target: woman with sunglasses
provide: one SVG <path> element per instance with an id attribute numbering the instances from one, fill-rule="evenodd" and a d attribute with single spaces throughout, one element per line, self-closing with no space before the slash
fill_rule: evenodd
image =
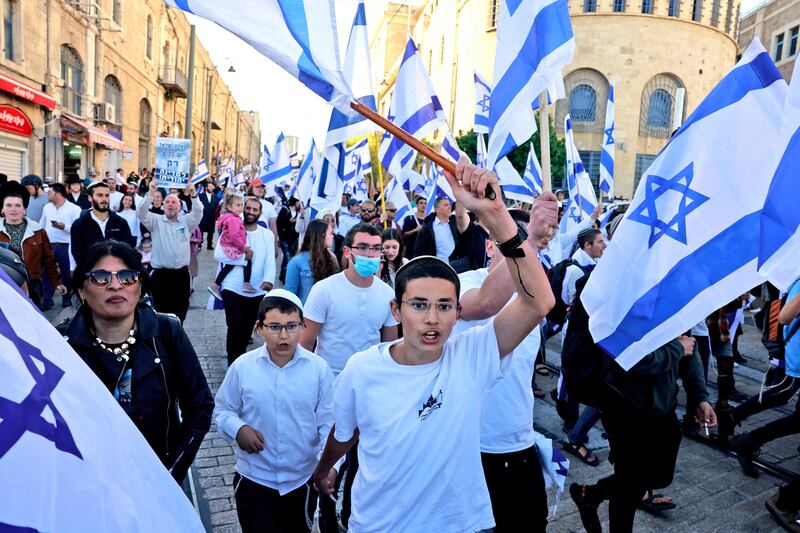
<path id="1" fill-rule="evenodd" d="M 127 244 L 109 240 L 94 244 L 74 273 L 72 286 L 82 301 L 72 321 L 62 328 L 69 344 L 109 390 L 140 431 L 177 482 L 182 481 L 210 425 L 214 405 L 211 393 L 193 347 L 180 322 L 174 315 L 158 313 L 139 300 L 149 291 L 149 279 L 135 250 Z M 181 412 L 178 418 L 178 403 Z"/>

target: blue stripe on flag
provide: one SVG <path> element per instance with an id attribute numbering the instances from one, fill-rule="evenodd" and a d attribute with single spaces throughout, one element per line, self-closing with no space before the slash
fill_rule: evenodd
<path id="1" fill-rule="evenodd" d="M 334 130 L 355 124 L 366 120 L 363 116 L 356 114 L 352 116 L 345 115 L 335 107 L 332 110 L 328 131 Z M 370 108 L 371 110 L 376 111 L 376 103 L 374 95 L 369 95 L 356 99 L 361 103 Z"/>
<path id="2" fill-rule="evenodd" d="M 279 179 L 291 173 L 291 165 L 287 166 L 269 173 L 263 177 L 262 181 L 268 183 L 275 180 Z"/>
<path id="3" fill-rule="evenodd" d="M 614 160 L 606 150 L 601 150 L 601 158 L 600 162 L 601 166 L 607 170 L 609 174 L 613 176 Z"/>
<path id="4" fill-rule="evenodd" d="M 489 120 L 485 116 L 476 114 L 475 117 L 475 125 L 484 126 L 488 127 L 489 125 Z"/>
<path id="5" fill-rule="evenodd" d="M 768 53 L 762 52 L 751 61 L 738 67 L 725 76 L 687 119 L 679 130 L 670 140 L 667 146 L 678 136 L 687 130 L 694 123 L 724 108 L 737 102 L 743 98 L 751 91 L 767 87 L 782 77 Z"/>
<path id="6" fill-rule="evenodd" d="M 594 212 L 596 206 L 592 202 L 582 195 L 578 195 L 578 197 L 580 204 L 581 211 L 585 213 L 590 214 Z"/>
<path id="7" fill-rule="evenodd" d="M 189 5 L 188 0 L 175 0 L 177 7 L 184 11 L 191 13 L 193 13 L 190 8 Z"/>
<path id="8" fill-rule="evenodd" d="M 417 52 L 417 49 L 413 40 L 413 39 L 409 38 L 406 46 L 404 52 L 401 62 L 401 69 L 403 64 Z"/>
<path id="9" fill-rule="evenodd" d="M 411 115 L 403 124 L 399 125 L 402 129 L 414 135 L 418 131 L 426 124 L 437 119 L 436 112 L 442 109 L 440 104 L 438 104 L 438 99 L 433 100 Z M 388 146 L 383 158 L 384 167 L 389 168 L 389 164 L 400 149 L 406 145 L 400 139 L 393 137 Z"/>
<path id="10" fill-rule="evenodd" d="M 510 14 L 512 17 L 519 6 L 520 6 L 523 0 L 506 0 L 506 4 L 508 8 Z M 497 5 L 498 5 L 499 8 L 499 2 Z"/>
<path id="11" fill-rule="evenodd" d="M 758 265 L 759 269 L 787 241 L 792 237 L 800 224 L 800 212 L 797 205 L 797 200 L 800 196 L 800 129 L 798 129 L 791 138 L 776 170 L 765 201 L 761 223 L 761 244 Z"/>
<path id="12" fill-rule="evenodd" d="M 521 48 L 526 53 L 518 55 L 496 84 L 492 92 L 492 109 L 503 111 L 508 108 L 519 92 L 521 80 L 529 80 L 535 73 L 541 60 L 557 49 L 572 38 L 573 34 L 570 21 L 567 0 L 558 0 L 542 8 L 536 16 L 533 24 Z M 521 1 L 515 1 L 507 0 L 507 6 L 512 14 Z M 498 158 L 502 158 L 505 154 L 501 152 Z"/>
<path id="13" fill-rule="evenodd" d="M 312 59 L 305 7 L 302 0 L 278 0 L 278 4 L 282 12 L 287 28 L 301 48 L 302 52 L 297 64 L 299 71 L 298 79 L 315 93 L 329 101 L 334 93 L 334 87 L 328 82 Z"/>
<path id="14" fill-rule="evenodd" d="M 596 343 L 614 358 L 670 318 L 677 314 L 704 290 L 713 286 L 757 257 L 761 211 L 757 211 L 743 217 L 681 260 L 654 286 L 635 302 L 613 333 Z"/>
<path id="15" fill-rule="evenodd" d="M 353 26 L 358 25 L 366 26 L 367 24 L 366 20 L 364 3 L 362 0 L 358 5 L 356 14 L 353 22 Z"/>

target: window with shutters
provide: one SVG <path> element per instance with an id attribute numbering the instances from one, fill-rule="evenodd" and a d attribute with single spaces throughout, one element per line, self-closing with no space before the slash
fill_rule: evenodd
<path id="1" fill-rule="evenodd" d="M 797 52 L 798 36 L 798 32 L 800 29 L 800 27 L 796 26 L 790 30 L 788 57 L 794 56 Z"/>
<path id="2" fill-rule="evenodd" d="M 587 13 L 593 13 L 597 11 L 597 0 L 584 0 L 584 12 Z"/>
<path id="3" fill-rule="evenodd" d="M 671 129 L 675 113 L 677 91 L 685 86 L 672 74 L 659 74 L 649 80 L 644 89 L 642 95 L 640 111 L 640 135 L 662 138 L 669 138 L 672 133 Z M 684 109 L 680 109 L 681 115 Z"/>
<path id="4" fill-rule="evenodd" d="M 121 25 L 122 13 L 122 4 L 121 0 L 112 0 L 112 19 L 117 25 Z"/>
<path id="5" fill-rule="evenodd" d="M 596 119 L 596 111 L 597 95 L 595 90 L 590 85 L 579 85 L 570 91 L 569 100 L 569 112 L 573 122 L 594 122 Z"/>
<path id="6" fill-rule="evenodd" d="M 495 29 L 497 24 L 499 7 L 500 0 L 489 0 L 488 25 L 488 29 Z"/>
<path id="7" fill-rule="evenodd" d="M 122 89 L 119 81 L 114 75 L 110 75 L 105 78 L 104 85 L 104 100 L 105 102 L 114 106 L 115 113 L 114 118 L 114 123 L 120 125 L 122 124 L 122 108 L 123 104 L 122 95 Z"/>
<path id="8" fill-rule="evenodd" d="M 641 8 L 641 12 L 644 14 L 652 14 L 653 10 L 653 0 L 642 0 Z"/>
<path id="9" fill-rule="evenodd" d="M 676 18 L 680 16 L 680 0 L 669 0 L 668 9 L 668 16 Z"/>
<path id="10" fill-rule="evenodd" d="M 148 59 L 153 59 L 153 20 L 151 15 L 148 14 L 146 24 L 146 47 L 145 52 Z"/>
<path id="11" fill-rule="evenodd" d="M 702 0 L 693 0 L 692 15 L 692 21 L 699 22 L 701 21 L 702 11 Z"/>
<path id="12" fill-rule="evenodd" d="M 615 12 L 620 13 L 625 11 L 625 0 L 613 0 L 613 8 L 612 6 L 613 12 Z"/>
<path id="13" fill-rule="evenodd" d="M 15 0 L 5 0 L 3 8 L 3 32 L 4 58 L 11 61 L 20 62 L 20 54 L 21 50 L 19 44 L 19 2 Z"/>
<path id="14" fill-rule="evenodd" d="M 77 115 L 82 115 L 82 100 L 83 66 L 82 60 L 75 49 L 66 44 L 61 46 L 61 77 L 64 81 L 64 85 L 62 89 L 62 105 L 71 112 Z"/>
<path id="15" fill-rule="evenodd" d="M 564 83 L 566 98 L 556 102 L 555 123 L 558 132 L 563 133 L 565 116 L 568 112 L 572 120 L 573 128 L 576 132 L 587 132 L 602 131 L 604 127 L 605 113 L 605 103 L 608 97 L 609 89 L 608 82 L 603 74 L 593 69 L 578 69 L 565 76 Z"/>
<path id="16" fill-rule="evenodd" d="M 721 0 L 712 0 L 711 23 L 712 27 L 719 27 L 719 21 L 721 5 Z"/>
<path id="17" fill-rule="evenodd" d="M 143 98 L 140 102 L 139 131 L 139 137 L 143 140 L 149 140 L 151 136 L 151 120 L 152 110 L 148 100 Z"/>
<path id="18" fill-rule="evenodd" d="M 636 154 L 633 192 L 635 192 L 643 175 L 655 159 L 657 155 L 641 154 Z"/>
<path id="19" fill-rule="evenodd" d="M 730 33 L 732 23 L 732 19 L 733 9 L 734 0 L 728 0 L 726 11 L 726 15 L 725 30 L 726 33 Z"/>
<path id="20" fill-rule="evenodd" d="M 784 34 L 782 33 L 775 37 L 774 57 L 774 61 L 777 62 L 781 60 L 783 56 L 784 40 Z"/>

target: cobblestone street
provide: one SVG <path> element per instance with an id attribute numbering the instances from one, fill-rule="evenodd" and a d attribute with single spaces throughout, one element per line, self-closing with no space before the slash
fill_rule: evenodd
<path id="1" fill-rule="evenodd" d="M 696 441 L 683 438 L 673 485 L 660 492 L 673 498 L 678 507 L 655 517 L 639 510 L 636 517 L 635 532 L 714 532 L 782 532 L 763 506 L 782 481 L 765 472 L 756 480 L 742 474 L 735 457 Z M 208 532 L 223 533 L 239 531 L 232 488 L 235 458 L 232 447 L 221 439 L 213 426 L 203 442 L 192 469 L 192 478 L 199 512 Z M 199 254 L 200 275 L 194 282 L 195 289 L 185 327 L 193 343 L 214 394 L 226 372 L 224 312 L 205 310 L 209 295 L 205 288 L 210 282 L 214 267 L 212 254 L 203 249 Z M 761 377 L 767 365 L 765 353 L 758 339 L 758 332 L 754 326 L 746 326 L 740 345 L 741 354 L 748 359 L 746 366 L 737 366 L 737 389 L 750 394 L 757 394 Z M 592 482 L 611 473 L 607 444 L 601 435 L 602 429 L 595 428 L 590 431 L 590 446 L 601 459 L 600 465 L 593 468 L 568 455 L 571 465 L 568 482 Z M 800 471 L 796 438 L 785 438 L 765 445 L 760 458 L 792 472 Z M 535 424 L 537 430 L 554 439 L 560 448 L 563 437 L 562 422 L 549 398 L 536 401 Z M 556 516 L 550 519 L 549 532 L 582 531 L 579 515 L 566 490 L 561 498 Z M 788 406 L 760 414 L 749 419 L 736 432 L 749 429 L 790 412 L 794 407 L 793 399 Z M 547 392 L 555 388 L 557 379 L 554 373 L 549 377 L 536 376 L 538 385 Z M 548 344 L 548 364 L 559 367 L 558 344 Z M 716 394 L 716 372 L 712 369 L 709 374 L 712 404 Z M 600 507 L 604 530 L 608 528 L 606 503 Z M 556 500 L 552 489 L 549 493 L 549 505 Z M 47 315 L 55 322 L 57 313 L 50 311 Z M 65 313 L 58 313 L 61 320 Z"/>

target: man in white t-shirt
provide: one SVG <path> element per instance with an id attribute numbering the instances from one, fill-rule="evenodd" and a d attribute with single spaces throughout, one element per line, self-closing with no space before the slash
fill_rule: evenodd
<path id="1" fill-rule="evenodd" d="M 480 447 L 481 420 L 487 393 L 508 370 L 510 360 L 506 358 L 528 335 L 555 303 L 547 278 L 534 250 L 509 214 L 502 201 L 496 175 L 487 169 L 478 169 L 463 156 L 456 166 L 456 176 L 445 174 L 458 202 L 477 215 L 497 242 L 502 254 L 514 259 L 507 261 L 519 296 L 487 324 L 450 337 L 458 316 L 459 279 L 450 265 L 435 257 L 418 257 L 397 271 L 392 313 L 402 323 L 404 337 L 397 342 L 380 344 L 353 356 L 339 376 L 334 391 L 334 427 L 313 477 L 320 492 L 330 494 L 334 483 L 329 469 L 358 440 L 359 470 L 353 488 L 352 516 L 348 528 L 352 533 L 393 531 L 414 532 L 472 532 L 494 527 L 492 508 L 481 466 Z M 546 192 L 533 208 L 535 238 L 541 238 L 558 219 L 555 198 Z M 492 186 L 496 192 L 494 201 L 485 197 L 486 186 Z"/>
<path id="2" fill-rule="evenodd" d="M 351 228 L 346 237 L 343 252 L 350 263 L 346 270 L 316 283 L 309 293 L 304 309 L 306 326 L 302 334 L 301 343 L 306 349 L 312 350 L 316 340 L 316 353 L 329 363 L 335 376 L 341 372 L 350 356 L 379 343 L 397 339 L 397 322 L 390 309 L 390 302 L 394 295 L 391 288 L 375 276 L 380 263 L 382 250 L 380 230 L 371 224 L 357 224 Z M 320 532 L 338 531 L 334 509 L 330 499 L 323 497 L 320 501 Z M 348 480 L 344 483 L 347 488 L 357 468 L 354 451 L 348 456 L 354 460 L 348 462 L 343 470 L 347 472 Z M 342 520 L 346 527 L 349 515 L 349 491 L 346 491 L 342 511 Z"/>
<path id="3" fill-rule="evenodd" d="M 264 183 L 258 178 L 251 181 L 249 185 L 250 189 L 249 193 L 257 198 L 261 204 L 261 215 L 258 221 L 272 232 L 275 240 L 274 245 L 274 253 L 276 258 L 279 250 L 277 237 L 278 233 L 277 228 L 277 212 L 274 206 L 266 197 L 266 189 Z"/>
<path id="4" fill-rule="evenodd" d="M 361 212 L 361 207 L 359 201 L 355 199 L 349 199 L 347 203 L 347 210 L 340 212 L 338 226 L 339 235 L 346 236 L 350 229 L 361 221 L 360 210 Z"/>

